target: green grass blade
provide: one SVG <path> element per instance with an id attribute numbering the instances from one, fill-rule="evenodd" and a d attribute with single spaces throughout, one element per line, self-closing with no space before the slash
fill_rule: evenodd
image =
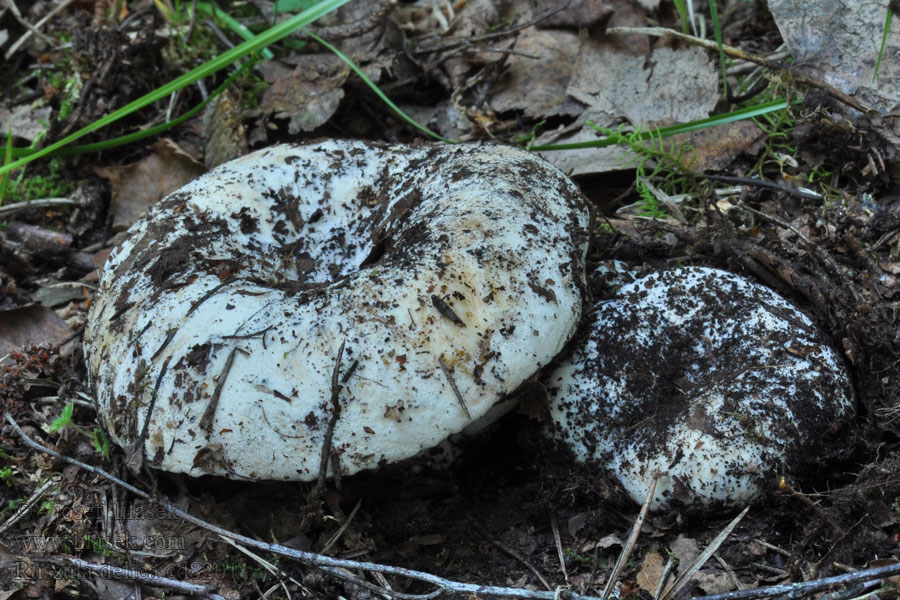
<path id="1" fill-rule="evenodd" d="M 68 156 L 102 151 L 129 143 L 158 134 L 179 124 L 193 117 L 202 110 L 228 87 L 234 80 L 251 67 L 257 61 L 249 60 L 239 69 L 230 76 L 204 100 L 194 107 L 180 116 L 169 121 L 153 127 L 121 136 L 102 142 L 68 147 L 60 150 L 58 156 Z"/>
<path id="2" fill-rule="evenodd" d="M 8 188 L 9 180 L 9 172 L 4 172 L 0 177 L 0 207 L 5 200 Z M 11 126 L 9 126 L 7 135 L 4 159 L 4 165 L 8 165 L 12 160 L 12 139 Z"/>
<path id="3" fill-rule="evenodd" d="M 407 115 L 382 92 L 378 87 L 353 61 L 334 46 L 313 33 L 309 31 L 304 31 L 304 33 L 336 55 L 348 65 L 373 91 L 377 96 L 401 118 L 420 131 L 433 138 L 446 143 L 456 143 L 455 141 L 443 137 L 420 124 Z"/>
<path id="4" fill-rule="evenodd" d="M 206 2 L 199 2 L 196 10 L 204 12 L 222 21 L 230 29 L 245 40 L 250 40 L 255 36 L 247 27 L 240 23 L 228 14 L 217 7 Z M 270 59 L 274 58 L 273 53 L 267 48 L 263 48 L 261 51 L 263 57 Z"/>
<path id="5" fill-rule="evenodd" d="M 14 169 L 19 168 L 32 161 L 52 153 L 80 138 L 169 95 L 174 92 L 218 71 L 232 63 L 281 39 L 296 30 L 315 21 L 322 16 L 349 2 L 351 0 L 323 0 L 310 9 L 276 25 L 264 32 L 224 53 L 153 91 L 74 133 L 36 152 L 0 168 L 0 175 Z"/>
<path id="6" fill-rule="evenodd" d="M 232 74 L 218 87 L 210 93 L 208 97 L 197 105 L 180 116 L 159 125 L 104 141 L 90 144 L 70 146 L 60 149 L 55 155 L 63 157 L 103 151 L 156 135 L 181 123 L 193 117 L 202 110 L 219 95 L 239 76 L 255 64 L 255 60 L 249 60 L 239 69 Z M 28 156 L 37 150 L 21 148 L 23 149 L 13 149 L 13 154 L 19 156 Z"/>
<path id="7" fill-rule="evenodd" d="M 893 10 L 889 7 L 888 7 L 884 26 L 882 40 L 876 63 L 872 82 L 875 83 L 877 79 L 877 75 L 880 67 L 886 44 L 892 19 Z"/>
<path id="8" fill-rule="evenodd" d="M 732 122 L 748 119 L 786 109 L 788 105 L 787 100 L 779 99 L 719 115 L 682 124 L 661 128 L 642 134 L 641 139 L 648 139 L 652 136 L 663 138 L 669 137 L 679 134 L 721 125 Z M 530 147 L 534 151 L 550 151 L 608 147 L 619 144 L 619 137 L 609 137 L 602 139 L 575 143 L 537 146 Z"/>
<path id="9" fill-rule="evenodd" d="M 674 4 L 681 21 L 681 29 L 684 34 L 689 34 L 690 32 L 689 14 L 687 9 L 686 0 L 674 0 Z"/>
<path id="10" fill-rule="evenodd" d="M 709 0 L 709 5 L 713 27 L 714 35 L 718 47 L 720 64 L 723 78 L 723 95 L 728 96 L 728 87 L 725 56 L 723 46 L 723 41 L 720 24 L 718 19 L 717 0 Z"/>

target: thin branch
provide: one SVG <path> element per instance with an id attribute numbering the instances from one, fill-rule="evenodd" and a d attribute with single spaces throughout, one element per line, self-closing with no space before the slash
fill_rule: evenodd
<path id="1" fill-rule="evenodd" d="M 749 505 L 743 511 L 728 524 L 713 540 L 709 545 L 694 561 L 676 580 L 668 591 L 662 595 L 662 600 L 667 600 L 671 598 L 675 598 L 687 585 L 693 577 L 724 542 L 734 529 L 749 511 Z"/>
<path id="2" fill-rule="evenodd" d="M 331 394 L 330 398 L 331 408 L 331 414 L 323 442 L 320 460 L 320 465 L 316 490 L 320 493 L 324 492 L 328 465 L 331 454 L 333 435 L 336 425 L 341 413 L 340 396 L 340 391 L 342 387 L 339 377 L 339 372 L 346 341 L 344 340 L 339 348 L 335 361 L 332 373 L 331 382 Z M 311 497 L 316 495 L 315 490 Z M 336 471 L 335 478 L 339 475 Z"/>
<path id="3" fill-rule="evenodd" d="M 691 600 L 753 600 L 782 595 L 792 600 L 797 600 L 811 594 L 824 591 L 838 589 L 846 585 L 886 578 L 900 574 L 900 562 L 892 564 L 858 571 L 853 573 L 802 582 L 792 583 L 753 589 L 728 592 L 698 597 Z"/>
<path id="4" fill-rule="evenodd" d="M 117 566 L 96 564 L 77 558 L 59 555 L 55 555 L 47 558 L 37 557 L 29 557 L 33 562 L 53 565 L 65 569 L 76 569 L 88 571 L 102 578 L 108 578 L 133 581 L 150 586 L 175 590 L 183 594 L 204 596 L 213 600 L 225 600 L 224 597 L 214 592 L 214 587 L 195 584 Z"/>
<path id="5" fill-rule="evenodd" d="M 562 574 L 568 586 L 570 583 L 565 563 L 565 558 L 560 535 L 558 520 L 555 515 L 551 513 L 550 518 L 551 528 L 560 564 Z"/>
<path id="6" fill-rule="evenodd" d="M 53 17 L 76 0 L 63 0 L 46 15 L 33 26 L 33 29 L 38 30 Z M 31 36 L 34 33 L 29 28 L 17 41 L 11 45 L 5 54 L 4 59 L 8 61 Z M 54 43 L 51 41 L 51 45 Z"/>
<path id="7" fill-rule="evenodd" d="M 32 494 L 0 528 L 0 533 L 3 533 L 24 517 L 32 508 L 37 502 L 41 498 L 54 486 L 59 484 L 62 478 L 59 474 L 55 474 L 36 488 Z"/>
<path id="8" fill-rule="evenodd" d="M 32 209 L 40 209 L 52 207 L 71 205 L 82 205 L 82 201 L 69 198 L 45 198 L 9 204 L 4 206 L 0 206 L 0 217 L 6 217 L 20 211 Z"/>
<path id="9" fill-rule="evenodd" d="M 440 355 L 438 359 L 439 364 L 446 378 L 447 379 L 454 394 L 469 423 L 473 420 L 471 414 L 459 389 L 458 388 L 451 371 L 444 360 L 443 355 Z"/>
<path id="10" fill-rule="evenodd" d="M 561 5 L 547 10 L 528 21 L 501 30 L 479 35 L 462 38 L 452 37 L 441 39 L 435 46 L 417 48 L 411 51 L 413 55 L 425 54 L 444 51 L 470 45 L 479 42 L 496 39 L 501 39 L 538 23 L 558 13 L 567 8 L 567 5 Z"/>
<path id="11" fill-rule="evenodd" d="M 211 398 L 198 424 L 200 428 L 207 432 L 211 431 L 213 422 L 219 401 L 224 385 L 233 363 L 235 356 L 238 351 L 248 355 L 247 352 L 235 346 L 230 352 L 226 360 L 223 370 L 220 374 Z"/>
<path id="12" fill-rule="evenodd" d="M 430 593 L 421 595 L 419 600 L 437 598 L 442 595 L 464 594 L 533 600 L 599 600 L 598 597 L 581 595 L 569 590 L 560 590 L 553 592 L 540 591 L 458 582 L 425 572 L 375 563 L 336 558 L 260 541 L 228 530 L 198 518 L 161 498 L 151 498 L 150 494 L 99 468 L 61 454 L 34 441 L 21 429 L 10 413 L 6 411 L 5 419 L 27 446 L 102 477 L 127 490 L 139 498 L 153 502 L 173 515 L 202 528 L 250 547 L 296 560 L 302 564 L 320 569 L 336 578 L 356 584 L 360 581 L 356 576 L 346 573 L 344 568 L 385 574 L 415 580 L 439 588 Z M 397 593 L 391 590 L 380 590 L 381 594 L 397 597 Z"/>
<path id="13" fill-rule="evenodd" d="M 653 476 L 644 502 L 627 541 L 620 554 L 602 594 L 602 599 L 606 600 L 609 598 L 613 588 L 636 543 L 647 515 L 655 493 L 660 473 L 656 472 Z"/>
<path id="14" fill-rule="evenodd" d="M 817 193 L 777 184 L 773 182 L 753 178 L 715 175 L 705 175 L 704 177 L 709 180 L 735 184 L 755 186 L 778 191 L 791 195 L 810 200 L 822 200 L 822 195 Z"/>

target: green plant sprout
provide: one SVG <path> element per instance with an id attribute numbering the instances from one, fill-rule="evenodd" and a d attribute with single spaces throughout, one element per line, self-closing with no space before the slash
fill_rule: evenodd
<path id="1" fill-rule="evenodd" d="M 686 143 L 678 144 L 671 142 L 667 143 L 657 130 L 638 130 L 631 132 L 624 132 L 624 127 L 620 126 L 617 130 L 601 127 L 589 122 L 588 125 L 628 149 L 623 167 L 635 167 L 636 177 L 636 188 L 641 199 L 638 215 L 653 218 L 660 218 L 670 216 L 668 212 L 659 202 L 649 182 L 658 177 L 663 178 L 659 188 L 662 193 L 669 195 L 685 193 L 693 195 L 697 190 L 696 175 L 689 169 L 693 161 L 694 149 Z"/>
<path id="2" fill-rule="evenodd" d="M 93 431 L 93 436 L 92 441 L 96 452 L 102 455 L 105 459 L 109 460 L 111 458 L 110 449 L 111 449 L 109 436 L 101 429 L 96 426 Z"/>
<path id="3" fill-rule="evenodd" d="M 60 416 L 53 420 L 46 428 L 49 433 L 55 433 L 67 426 L 70 426 L 81 435 L 90 440 L 96 452 L 102 455 L 105 459 L 110 459 L 110 441 L 107 435 L 102 429 L 95 427 L 90 434 L 76 424 L 72 422 L 72 418 L 74 409 L 74 402 L 70 402 L 64 408 Z"/>
<path id="4" fill-rule="evenodd" d="M 728 91 L 728 87 L 726 67 L 727 65 L 723 44 L 723 40 L 718 15 L 717 0 L 709 0 L 708 4 L 710 9 L 711 20 L 712 20 L 714 36 L 718 47 L 719 59 L 723 80 L 723 92 L 727 97 Z"/>
<path id="5" fill-rule="evenodd" d="M 74 403 L 70 401 L 64 408 L 60 416 L 52 421 L 47 430 L 51 433 L 55 433 L 57 432 L 67 425 L 71 423 L 74 407 Z M 78 427 L 73 424 L 73 427 Z"/>
<path id="6" fill-rule="evenodd" d="M 520 135 L 517 138 L 517 143 L 524 145 L 527 150 L 532 150 L 537 134 L 538 130 L 546 124 L 547 120 L 542 120 L 534 125 L 529 133 Z"/>
<path id="7" fill-rule="evenodd" d="M 687 5 L 687 0 L 673 0 L 675 7 L 680 19 L 682 32 L 686 34 L 690 33 L 689 15 Z"/>

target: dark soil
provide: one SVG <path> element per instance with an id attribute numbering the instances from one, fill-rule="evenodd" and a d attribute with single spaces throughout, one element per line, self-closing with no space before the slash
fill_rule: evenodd
<path id="1" fill-rule="evenodd" d="M 772 481 L 770 493 L 756 503 L 688 590 L 695 596 L 734 589 L 734 577 L 746 588 L 832 576 L 900 557 L 900 244 L 900 196 L 892 150 L 862 118 L 837 128 L 827 116 L 838 109 L 811 95 L 790 138 L 808 163 L 841 165 L 832 184 L 841 191 L 840 203 L 826 205 L 774 190 L 745 186 L 739 202 L 755 211 L 719 211 L 708 180 L 697 183 L 696 216 L 688 225 L 634 220 L 606 226 L 616 209 L 635 200 L 632 174 L 591 175 L 576 181 L 598 210 L 590 262 L 616 258 L 655 266 L 700 264 L 734 271 L 770 287 L 802 307 L 846 356 L 859 405 L 854 431 L 843 439 L 842 461 L 794 481 Z M 488 434 L 466 445 L 462 459 L 447 471 L 397 469 L 351 477 L 317 490 L 306 484 L 250 484 L 214 478 L 187 478 L 147 469 L 131 474 L 118 447 L 105 459 L 92 447 L 95 413 L 86 402 L 76 403 L 72 420 L 88 437 L 70 425 L 53 434 L 41 429 L 59 416 L 67 403 L 91 395 L 78 339 L 44 347 L 24 344 L 0 365 L 0 405 L 27 433 L 58 452 L 114 473 L 157 498 L 165 498 L 199 517 L 248 536 L 320 553 L 343 525 L 347 525 L 325 554 L 421 570 L 459 581 L 538 590 L 561 586 L 599 597 L 638 511 L 608 474 L 573 463 L 547 446 L 541 433 L 544 391 L 537 382 L 525 387 L 523 406 Z M 138 585 L 72 570 L 52 571 L 50 562 L 67 555 L 215 586 L 226 598 L 257 597 L 272 588 L 274 597 L 371 598 L 374 593 L 283 558 L 268 557 L 280 570 L 274 575 L 212 534 L 177 520 L 98 476 L 33 450 L 4 422 L 0 428 L 0 550 L 0 598 L 127 597 Z M 65 172 L 88 200 L 83 207 L 22 211 L 0 229 L 0 308 L 8 310 L 33 304 L 43 278 L 76 282 L 92 269 L 83 262 L 112 242 L 108 227 L 109 186 L 92 172 L 92 167 L 131 162 L 150 151 L 151 138 L 107 154 L 87 154 L 67 164 Z M 99 73 L 74 101 L 74 112 L 54 126 L 50 137 L 64 135 L 158 86 L 185 66 L 168 63 L 159 41 L 146 37 L 127 38 L 110 23 L 96 25 L 78 14 L 60 19 L 58 27 L 72 34 L 73 54 L 82 73 Z M 738 511 L 700 514 L 687 510 L 650 515 L 621 579 L 620 596 L 652 597 L 642 584 L 658 556 L 690 561 L 692 548 L 704 548 Z M 392 141 L 413 139 L 417 135 L 389 116 L 359 81 L 349 79 L 336 114 L 305 137 L 340 136 Z M 391 96 L 435 104 L 448 96 L 456 81 L 459 56 L 430 55 L 431 63 L 414 64 L 405 54 L 381 57 L 395 67 Z M 286 119 L 249 109 L 239 118 L 254 135 L 253 148 L 300 137 L 288 133 Z M 15 241 L 13 221 L 72 236 L 65 248 Z M 195 119 L 168 133 L 191 155 L 203 156 L 202 124 Z M 7 528 L 3 525 L 51 474 L 59 477 L 51 505 L 40 500 Z M 512 142 L 533 125 L 518 114 L 504 116 L 509 129 L 497 135 Z M 20 52 L 3 70 L 12 77 L 40 60 L 41 56 Z M 433 588 L 389 575 L 392 589 L 424 594 Z M 765 47 L 774 25 L 760 32 L 748 22 L 741 34 Z M 67 318 L 85 316 L 90 294 L 65 306 Z M 743 174 L 756 156 L 741 156 L 724 174 Z M 148 5 L 133 21 L 150 29 L 156 17 Z M 873 152 L 888 159 L 886 169 L 865 172 Z M 143 597 L 176 597 L 178 593 L 143 585 Z M 137 126 L 157 113 L 141 112 L 116 127 Z M 55 112 L 64 103 L 61 90 L 46 90 Z M 50 172 L 48 161 L 29 167 L 29 174 Z M 184 109 L 197 100 L 189 90 L 179 101 Z M 887 581 L 881 597 L 896 598 L 896 588 Z"/>

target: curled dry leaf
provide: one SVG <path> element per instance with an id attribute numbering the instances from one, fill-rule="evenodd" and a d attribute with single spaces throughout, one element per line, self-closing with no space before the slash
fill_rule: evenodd
<path id="1" fill-rule="evenodd" d="M 123 166 L 94 167 L 95 173 L 110 180 L 112 225 L 113 231 L 121 231 L 127 228 L 160 199 L 175 190 L 204 173 L 206 168 L 183 151 L 176 143 L 169 139 L 161 139 L 152 146 L 153 153 L 135 163 Z"/>

